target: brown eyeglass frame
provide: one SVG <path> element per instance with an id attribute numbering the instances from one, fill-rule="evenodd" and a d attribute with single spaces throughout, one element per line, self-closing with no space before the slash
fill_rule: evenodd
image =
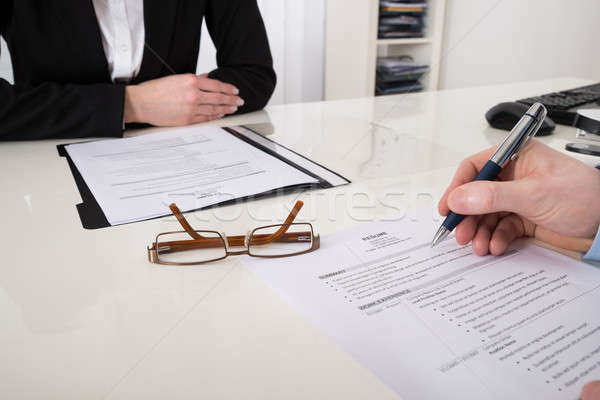
<path id="1" fill-rule="evenodd" d="M 303 201 L 297 201 L 284 223 L 258 227 L 250 231 L 245 235 L 227 236 L 216 231 L 205 230 L 199 231 L 193 229 L 175 204 L 168 206 L 184 229 L 184 231 L 168 232 L 158 234 L 151 247 L 147 248 L 149 261 L 156 264 L 180 266 L 199 265 L 222 260 L 229 256 L 246 255 L 262 258 L 280 258 L 296 256 L 317 250 L 320 246 L 320 236 L 315 234 L 311 223 L 293 223 L 295 218 L 303 205 Z M 223 247 L 225 251 L 225 256 L 215 259 L 196 262 L 171 262 L 159 260 L 158 250 L 165 252 L 164 247 L 169 247 L 168 252 L 174 252 L 192 250 L 203 248 L 214 248 Z M 252 245 L 262 245 L 274 242 L 299 242 L 308 235 L 313 239 L 311 248 L 294 254 L 276 255 L 262 255 L 252 254 L 251 249 Z M 186 233 L 193 239 L 189 240 L 182 240 L 160 243 L 159 240 L 160 236 L 178 233 Z M 299 225 L 308 226 L 311 231 L 290 233 L 286 232 L 290 227 Z M 254 235 L 257 230 L 279 227 L 277 231 L 271 234 Z M 229 251 L 229 247 L 245 247 L 245 250 L 235 251 Z M 217 235 L 215 237 L 204 237 L 201 233 Z M 161 244 L 161 248 L 157 248 L 157 243 Z"/>

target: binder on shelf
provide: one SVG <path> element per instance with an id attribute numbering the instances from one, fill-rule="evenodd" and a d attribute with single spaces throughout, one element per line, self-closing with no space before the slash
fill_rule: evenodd
<path id="1" fill-rule="evenodd" d="M 426 1 L 419 0 L 415 1 L 407 0 L 399 1 L 381 0 L 379 6 L 380 6 L 378 36 L 381 39 L 404 38 L 420 38 L 424 37 L 424 17 L 428 5 Z"/>
<path id="2" fill-rule="evenodd" d="M 381 57 L 377 59 L 376 78 L 376 94 L 383 95 L 408 93 L 412 92 L 423 91 L 424 85 L 419 81 L 430 69 L 428 65 L 420 64 L 415 63 L 411 56 L 404 56 L 395 57 Z"/>
<path id="3" fill-rule="evenodd" d="M 227 205 L 233 203 L 288 193 L 301 189 L 319 189 L 336 187 L 352 183 L 348 179 L 320 164 L 258 133 L 249 126 L 237 126 L 233 127 L 221 128 L 225 131 L 248 144 L 282 161 L 296 169 L 312 177 L 317 183 L 294 185 L 278 188 L 265 192 L 233 199 L 187 211 L 194 211 Z M 90 230 L 104 228 L 112 226 L 94 195 L 66 149 L 71 144 L 62 144 L 57 146 L 58 155 L 66 159 L 81 197 L 82 202 L 75 205 L 83 227 Z M 162 216 L 144 219 L 154 219 Z M 123 223 L 125 224 L 132 223 L 137 221 Z"/>

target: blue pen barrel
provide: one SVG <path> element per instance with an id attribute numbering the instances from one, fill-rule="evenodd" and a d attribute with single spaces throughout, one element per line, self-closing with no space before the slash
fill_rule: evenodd
<path id="1" fill-rule="evenodd" d="M 487 162 L 482 169 L 478 174 L 474 180 L 475 181 L 481 181 L 483 180 L 492 181 L 496 179 L 502 169 L 501 167 L 492 161 L 487 161 Z M 446 219 L 443 221 L 443 226 L 450 231 L 453 231 L 458 225 L 465 217 L 464 215 L 453 213 L 455 212 L 450 212 Z"/>

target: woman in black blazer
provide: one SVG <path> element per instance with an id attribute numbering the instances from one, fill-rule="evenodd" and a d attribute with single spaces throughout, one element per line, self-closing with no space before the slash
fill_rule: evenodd
<path id="1" fill-rule="evenodd" d="M 229 113 L 237 107 L 237 114 L 264 108 L 274 89 L 276 80 L 264 25 L 255 0 L 144 0 L 145 45 L 140 71 L 132 81 L 126 83 L 112 83 L 92 0 L 61 1 L 55 0 L 0 0 L 0 33 L 7 43 L 11 55 L 15 82 L 13 86 L 0 78 L 0 140 L 27 140 L 60 137 L 122 137 L 124 123 L 141 123 L 163 126 L 185 125 L 210 120 Z M 203 17 L 216 48 L 218 68 L 204 77 L 195 75 L 199 46 L 201 24 Z"/>

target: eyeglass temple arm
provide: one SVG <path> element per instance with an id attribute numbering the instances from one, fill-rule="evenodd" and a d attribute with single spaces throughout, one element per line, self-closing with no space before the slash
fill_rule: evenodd
<path id="1" fill-rule="evenodd" d="M 173 214 L 177 219 L 180 224 L 187 233 L 194 239 L 198 240 L 205 239 L 209 239 L 202 236 L 196 232 L 194 230 L 183 215 L 175 203 L 171 203 L 169 207 Z"/>
<path id="2" fill-rule="evenodd" d="M 253 244 L 266 244 L 278 239 L 289 229 L 289 224 L 293 223 L 295 218 L 303 206 L 304 202 L 298 200 L 281 227 L 275 232 L 262 238 L 254 237 L 255 239 L 259 239 L 259 241 Z M 196 232 L 194 230 L 180 211 L 176 204 L 172 203 L 169 207 L 183 228 L 193 239 L 200 240 L 207 239 L 212 240 L 211 238 L 207 238 L 202 236 Z M 245 236 L 232 236 L 227 238 L 231 246 L 237 246 L 244 245 Z M 241 239 L 241 244 L 238 243 Z"/>

